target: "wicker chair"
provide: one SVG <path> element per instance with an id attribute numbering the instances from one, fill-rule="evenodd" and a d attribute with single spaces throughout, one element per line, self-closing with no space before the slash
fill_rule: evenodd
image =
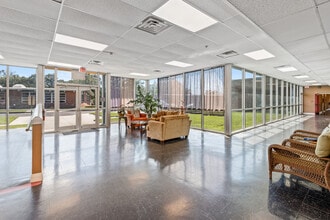
<path id="1" fill-rule="evenodd" d="M 306 142 L 309 142 L 313 144 L 316 144 L 317 139 L 321 134 L 321 133 L 306 131 L 308 130 L 295 130 L 291 136 L 290 135 L 290 139 L 298 140 Z"/>
<path id="2" fill-rule="evenodd" d="M 329 190 L 330 190 L 330 158 L 320 158 L 315 155 L 313 148 L 311 144 L 293 140 L 284 140 L 283 145 L 273 144 L 268 147 L 269 173 L 269 178 L 272 179 L 272 172 L 278 172 L 292 174 L 301 177 L 314 183 Z"/>

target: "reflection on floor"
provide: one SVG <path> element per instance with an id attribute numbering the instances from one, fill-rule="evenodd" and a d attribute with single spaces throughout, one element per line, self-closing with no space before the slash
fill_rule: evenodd
<path id="1" fill-rule="evenodd" d="M 280 142 L 296 129 L 304 129 L 320 131 L 330 123 L 330 116 L 299 116 L 234 135 L 230 138 L 220 134 L 191 130 L 188 140 L 172 140 L 163 145 L 156 141 L 150 141 L 138 130 L 126 130 L 124 126 L 112 125 L 111 129 L 99 129 L 95 131 L 67 134 L 44 134 L 44 180 L 42 185 L 32 187 L 28 184 L 31 170 L 31 134 L 23 129 L 15 129 L 8 132 L 0 131 L 0 219 L 183 219 L 330 219 L 330 193 L 314 184 L 293 176 L 274 173 L 272 182 L 268 180 L 267 145 Z"/>

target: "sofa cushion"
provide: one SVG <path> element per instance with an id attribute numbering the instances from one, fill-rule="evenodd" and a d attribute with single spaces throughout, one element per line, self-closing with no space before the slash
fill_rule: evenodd
<path id="1" fill-rule="evenodd" d="M 139 118 L 140 116 L 140 110 L 134 110 L 134 114 L 133 112 L 134 116 L 134 118 Z"/>
<path id="2" fill-rule="evenodd" d="M 326 127 L 318 138 L 315 150 L 315 154 L 319 157 L 326 157 L 330 156 L 330 128 L 328 127 Z"/>

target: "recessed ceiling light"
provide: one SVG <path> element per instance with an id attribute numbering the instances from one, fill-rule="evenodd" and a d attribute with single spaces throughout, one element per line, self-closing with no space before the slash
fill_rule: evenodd
<path id="1" fill-rule="evenodd" d="M 73 68 L 75 68 L 79 69 L 81 66 L 77 65 L 64 63 L 49 61 L 48 63 L 49 65 L 58 66 Z"/>
<path id="2" fill-rule="evenodd" d="M 275 67 L 276 69 L 282 72 L 288 72 L 297 71 L 297 69 L 296 68 L 291 66 L 288 66 L 284 65 L 286 66 L 281 66 Z"/>
<path id="3" fill-rule="evenodd" d="M 189 67 L 194 65 L 190 64 L 178 61 L 171 61 L 164 64 L 180 67 Z"/>
<path id="4" fill-rule="evenodd" d="M 55 42 L 69 45 L 74 46 L 85 48 L 93 50 L 102 51 L 109 46 L 104 44 L 103 44 L 78 38 L 73 37 L 56 33 L 55 38 Z"/>
<path id="5" fill-rule="evenodd" d="M 248 53 L 244 53 L 244 55 L 249 57 L 255 60 L 261 60 L 275 57 L 274 55 L 263 49 L 261 50 L 253 51 Z"/>
<path id="6" fill-rule="evenodd" d="M 314 80 L 309 80 L 304 82 L 308 83 L 316 83 L 318 81 Z"/>
<path id="7" fill-rule="evenodd" d="M 4 59 L 4 58 L 0 53 L 0 59 Z"/>
<path id="8" fill-rule="evenodd" d="M 196 32 L 217 23 L 217 20 L 214 19 L 198 10 L 185 2 L 181 0 L 170 0 L 155 11 L 152 14 L 157 16 L 170 22 L 183 28 L 193 32 Z"/>
<path id="9" fill-rule="evenodd" d="M 129 73 L 130 75 L 141 76 L 149 76 L 149 74 L 139 73 L 131 72 L 133 73 Z"/>
<path id="10" fill-rule="evenodd" d="M 294 78 L 301 79 L 305 78 L 309 78 L 309 76 L 307 75 L 295 75 Z"/>

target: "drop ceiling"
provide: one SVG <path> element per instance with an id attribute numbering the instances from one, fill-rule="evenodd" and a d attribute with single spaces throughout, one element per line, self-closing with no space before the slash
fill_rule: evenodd
<path id="1" fill-rule="evenodd" d="M 65 0 L 60 1 L 46 0 L 0 0 L 0 54 L 5 58 L 0 60 L 1 64 L 28 66 L 47 65 L 48 61 L 73 64 L 83 66 L 89 71 L 97 71 L 109 73 L 115 76 L 131 77 L 131 72 L 148 74 L 150 76 L 140 78 L 151 79 L 230 63 L 234 65 L 301 85 L 308 85 L 305 80 L 314 80 L 323 85 L 330 85 L 330 0 L 299 0 L 299 2 L 283 0 L 251 0 L 247 1 L 235 0 L 209 0 L 205 1 L 195 0 L 184 1 L 217 21 L 217 23 L 199 31 L 192 32 L 170 23 L 169 27 L 157 34 L 151 34 L 136 28 L 156 10 L 167 2 L 167 0 Z M 99 51 L 72 46 L 54 42 L 56 33 L 108 45 L 105 50 Z M 262 49 L 266 50 L 276 57 L 257 61 L 242 54 Z M 193 66 L 182 68 L 164 64 L 173 60 L 193 64 Z M 295 67 L 297 71 L 285 73 L 281 72 L 274 67 L 289 65 Z M 231 50 L 236 51 L 237 55 L 224 58 L 218 55 Z M 309 75 L 308 79 L 295 79 L 294 75 Z M 90 60 L 100 61 L 103 65 L 88 64 Z"/>

